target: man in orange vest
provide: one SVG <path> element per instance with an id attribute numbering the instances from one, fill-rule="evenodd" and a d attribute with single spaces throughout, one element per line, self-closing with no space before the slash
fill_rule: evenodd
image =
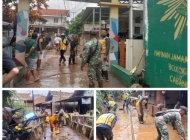
<path id="1" fill-rule="evenodd" d="M 57 110 L 56 113 L 49 118 L 51 131 L 53 134 L 54 127 L 55 129 L 55 133 L 56 135 L 59 134 L 59 129 L 58 131 L 59 124 L 58 126 L 59 118 L 60 120 L 63 115 L 62 113 L 59 114 Z"/>

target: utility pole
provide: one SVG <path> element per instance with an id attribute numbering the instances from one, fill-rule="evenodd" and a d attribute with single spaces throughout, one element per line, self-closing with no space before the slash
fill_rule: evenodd
<path id="1" fill-rule="evenodd" d="M 33 106 L 33 113 L 34 111 L 34 96 L 33 91 L 32 89 L 32 94 Z"/>

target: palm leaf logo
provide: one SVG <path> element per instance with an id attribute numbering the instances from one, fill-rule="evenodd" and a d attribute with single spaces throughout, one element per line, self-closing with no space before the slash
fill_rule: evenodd
<path id="1" fill-rule="evenodd" d="M 174 36 L 174 40 L 176 40 L 177 37 L 182 33 L 185 26 L 187 26 L 187 0 L 158 0 L 160 1 L 156 3 L 159 4 L 161 4 L 165 6 L 166 6 L 167 4 L 168 8 L 165 12 L 163 17 L 162 17 L 160 21 L 163 22 L 161 21 L 169 20 L 173 18 L 177 21 L 175 22 L 174 26 L 175 30 Z"/>

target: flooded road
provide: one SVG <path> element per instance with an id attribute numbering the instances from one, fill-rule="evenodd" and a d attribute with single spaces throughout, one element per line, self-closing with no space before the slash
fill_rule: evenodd
<path id="1" fill-rule="evenodd" d="M 57 52 L 54 50 L 46 50 L 44 59 L 42 61 L 42 68 L 45 70 L 38 71 L 37 74 L 38 74 L 40 79 L 39 81 L 34 83 L 34 84 L 29 85 L 25 85 L 25 78 L 23 78 L 21 82 L 20 81 L 16 87 L 22 88 L 21 87 L 27 88 L 33 87 L 44 88 L 51 87 L 49 88 L 64 87 L 68 87 L 66 88 L 73 87 L 77 88 L 81 87 L 85 87 L 88 88 L 89 85 L 88 82 L 87 72 L 88 68 L 86 67 L 85 66 L 84 71 L 81 71 L 81 58 L 78 56 L 77 55 L 75 59 L 77 64 L 71 65 L 68 64 L 69 55 L 69 51 L 67 51 L 65 55 L 66 59 L 66 62 L 61 64 L 61 66 L 59 66 L 59 52 Z M 109 82 L 104 82 L 104 87 L 125 87 L 125 85 L 121 83 L 118 79 L 110 74 L 109 75 Z M 98 83 L 96 80 L 96 87 L 98 87 Z M 31 76 L 31 81 L 33 81 L 33 79 Z"/>
<path id="2" fill-rule="evenodd" d="M 59 127 L 60 134 L 58 135 L 52 134 L 51 129 L 50 131 L 50 127 L 47 127 L 46 131 L 44 136 L 46 137 L 41 139 L 44 140 L 87 140 L 89 139 L 83 136 L 79 133 L 78 134 L 75 130 L 69 129 L 71 128 L 64 126 L 66 127 L 60 128 Z"/>

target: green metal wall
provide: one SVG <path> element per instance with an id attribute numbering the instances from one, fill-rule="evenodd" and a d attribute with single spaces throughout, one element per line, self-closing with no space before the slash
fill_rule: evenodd
<path id="1" fill-rule="evenodd" d="M 187 0 L 174 0 L 176 1 L 168 0 L 145 0 L 144 15 L 144 45 L 146 50 L 145 63 L 145 82 L 151 87 L 187 87 Z"/>

